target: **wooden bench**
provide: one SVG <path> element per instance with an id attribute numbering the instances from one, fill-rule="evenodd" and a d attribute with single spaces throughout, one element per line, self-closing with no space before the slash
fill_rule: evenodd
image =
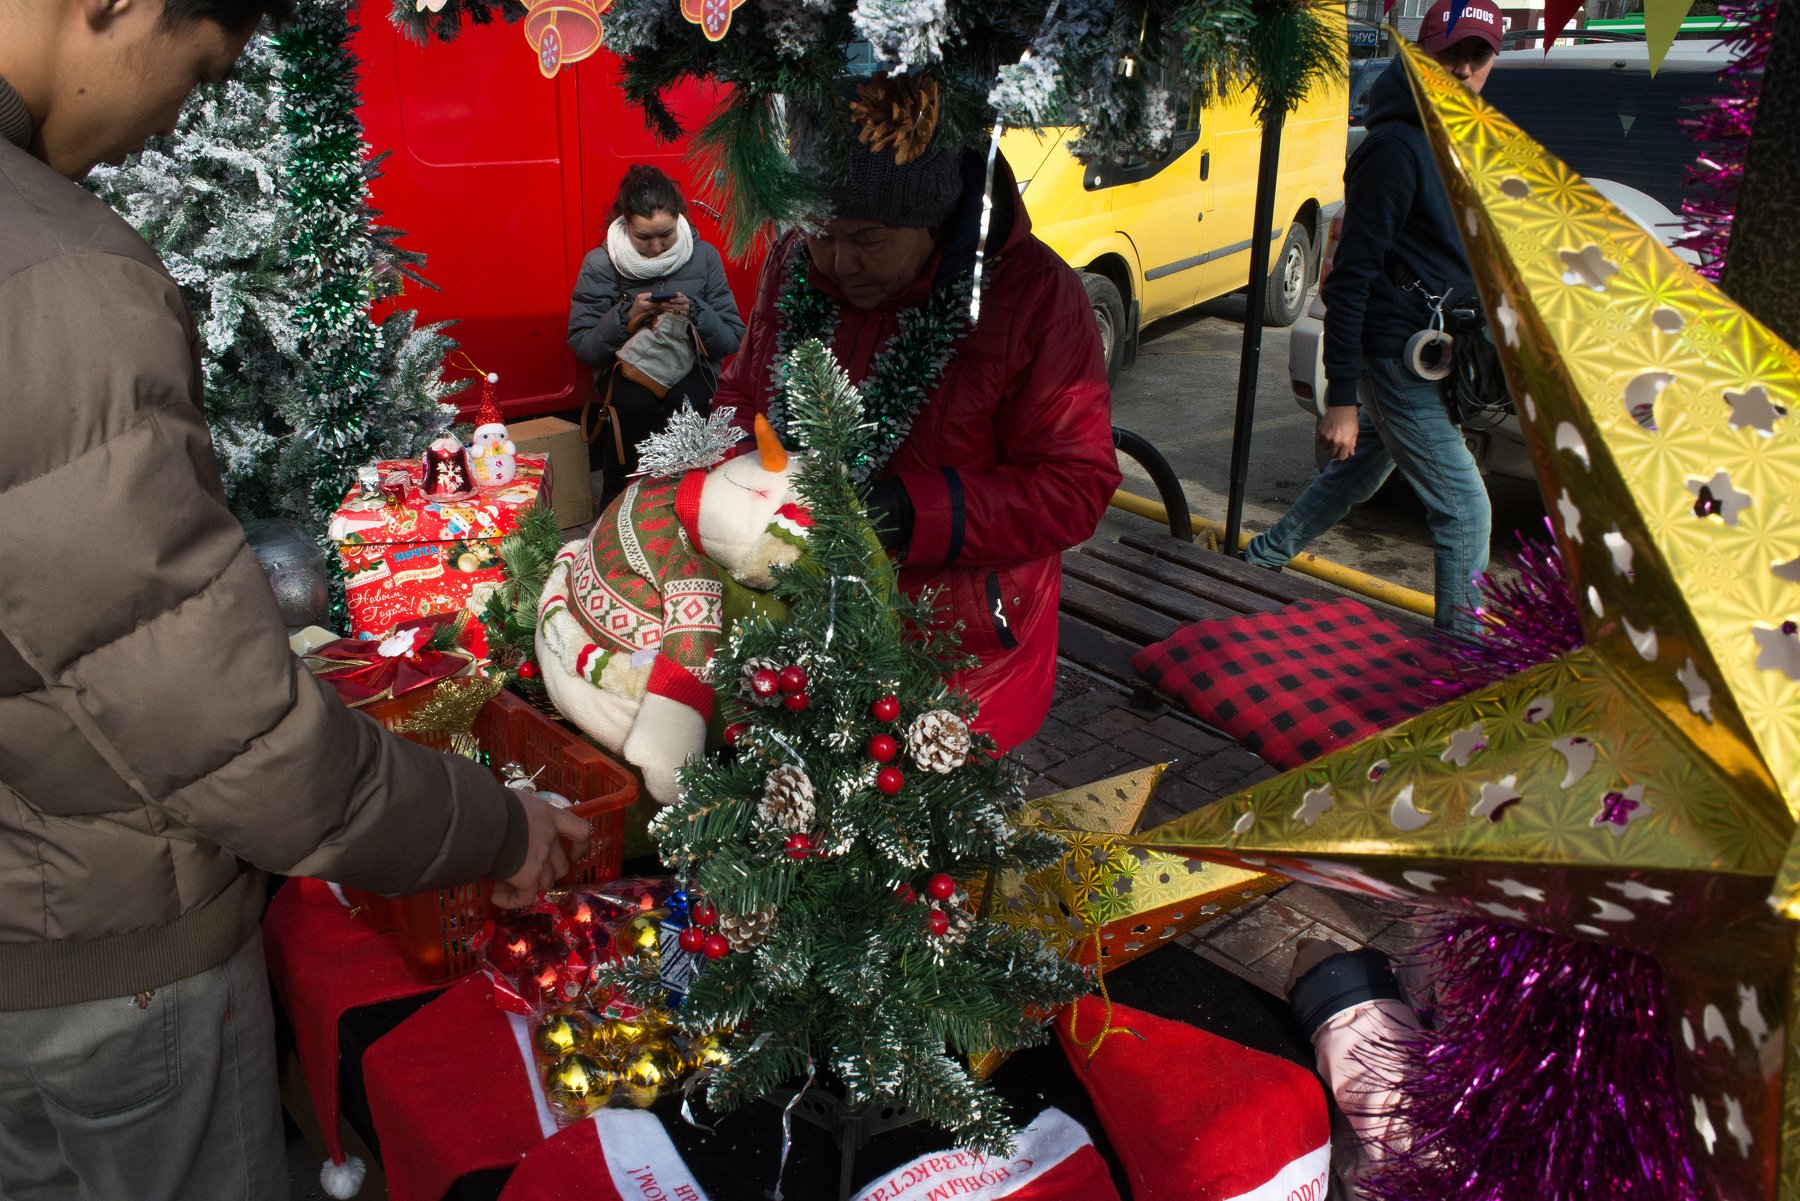
<path id="1" fill-rule="evenodd" d="M 1298 601 L 1339 599 L 1345 594 L 1291 572 L 1275 573 L 1159 531 L 1147 530 L 1107 543 L 1094 542 L 1064 553 L 1060 614 L 1059 654 L 1080 667 L 1132 689 L 1134 709 L 1161 709 L 1163 702 L 1131 668 L 1133 653 L 1194 621 L 1273 611 Z"/>

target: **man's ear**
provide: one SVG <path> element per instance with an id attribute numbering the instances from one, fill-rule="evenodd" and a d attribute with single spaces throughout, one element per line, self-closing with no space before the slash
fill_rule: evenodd
<path id="1" fill-rule="evenodd" d="M 84 16 L 90 28 L 99 31 L 107 29 L 116 21 L 133 11 L 133 6 L 142 7 L 140 0 L 80 0 Z"/>

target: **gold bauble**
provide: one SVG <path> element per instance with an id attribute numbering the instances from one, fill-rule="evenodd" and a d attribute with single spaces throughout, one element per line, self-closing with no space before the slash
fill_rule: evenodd
<path id="1" fill-rule="evenodd" d="M 577 1119 L 587 1117 L 605 1106 L 620 1084 L 618 1075 L 588 1055 L 573 1053 L 560 1058 L 547 1073 L 546 1091 L 549 1102 L 567 1116 Z"/>
<path id="2" fill-rule="evenodd" d="M 559 1060 L 573 1052 L 584 1051 L 595 1035 L 593 1024 L 581 1014 L 573 1011 L 555 1011 L 548 1014 L 538 1023 L 534 1035 L 534 1042 L 539 1052 L 551 1060 Z"/>
<path id="3" fill-rule="evenodd" d="M 653 956 L 660 958 L 660 935 L 659 925 L 667 911 L 659 909 L 636 914 L 627 921 L 620 942 L 622 952 L 639 957 Z"/>
<path id="4" fill-rule="evenodd" d="M 647 1108 L 654 1103 L 664 1086 L 673 1082 L 679 1074 L 680 1055 L 669 1040 L 661 1038 L 640 1043 L 629 1051 L 622 1061 L 618 1089 L 619 1095 L 638 1108 Z"/>
<path id="5" fill-rule="evenodd" d="M 693 1038 L 688 1044 L 684 1060 L 687 1069 L 697 1071 L 721 1068 L 730 1063 L 731 1055 L 726 1046 L 728 1032 L 719 1031 Z"/>

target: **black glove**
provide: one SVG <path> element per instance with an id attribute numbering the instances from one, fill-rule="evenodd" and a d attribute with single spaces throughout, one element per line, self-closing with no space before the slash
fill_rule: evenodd
<path id="1" fill-rule="evenodd" d="M 915 517 L 913 505 L 902 482 L 896 478 L 889 477 L 876 480 L 869 485 L 866 501 L 867 515 L 875 527 L 883 548 L 896 557 L 900 556 L 910 541 Z"/>

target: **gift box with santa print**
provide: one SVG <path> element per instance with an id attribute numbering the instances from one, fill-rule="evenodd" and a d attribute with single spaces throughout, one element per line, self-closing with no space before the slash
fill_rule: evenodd
<path id="1" fill-rule="evenodd" d="M 506 573 L 498 549 L 500 541 L 516 528 L 520 514 L 540 503 L 549 486 L 547 460 L 541 456 L 519 455 L 513 479 L 503 487 L 466 489 L 437 496 L 428 491 L 425 460 L 380 461 L 362 474 L 374 483 L 357 485 L 334 514 L 328 529 L 343 570 L 352 635 L 384 635 L 399 624 L 422 616 L 467 608 L 478 611 Z M 470 625 L 479 638 L 479 622 Z"/>

